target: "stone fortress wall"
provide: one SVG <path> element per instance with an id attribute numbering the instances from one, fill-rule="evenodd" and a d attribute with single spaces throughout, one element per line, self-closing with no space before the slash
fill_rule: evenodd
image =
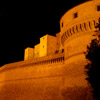
<path id="1" fill-rule="evenodd" d="M 3 100 L 44 100 L 52 98 L 53 99 L 57 99 L 61 100 L 63 96 L 59 95 L 60 89 L 59 87 L 62 86 L 63 82 L 63 78 L 62 77 L 63 71 L 62 67 L 64 64 L 64 53 L 63 53 L 61 54 L 60 54 L 49 56 L 37 58 L 30 60 L 29 60 L 7 64 L 1 67 L 0 72 L 0 99 Z"/>
<path id="2" fill-rule="evenodd" d="M 48 35 L 48 34 L 40 38 L 40 43 L 34 46 L 34 48 L 31 48 L 29 47 L 25 49 L 24 60 L 27 60 L 37 58 L 46 56 L 55 54 L 59 52 L 59 54 L 61 50 L 59 50 L 60 48 L 60 40 L 59 42 L 60 38 L 60 33 L 57 33 L 56 36 Z"/>
<path id="3" fill-rule="evenodd" d="M 87 76 L 86 76 L 84 67 L 87 63 L 84 53 L 86 50 L 87 45 L 89 44 L 94 37 L 92 35 L 94 34 L 95 28 L 96 23 L 97 23 L 100 16 L 100 1 L 98 0 L 93 0 L 86 2 L 75 7 L 66 12 L 62 17 L 60 21 L 60 32 L 56 34 L 56 38 L 55 36 L 46 35 L 40 38 L 40 43 L 32 48 L 26 48 L 25 51 L 25 61 L 22 61 L 4 65 L 0 69 L 0 94 L 1 100 L 93 100 L 89 91 L 90 91 L 88 82 L 85 80 Z M 54 39 L 52 42 L 52 38 Z"/>
<path id="4" fill-rule="evenodd" d="M 93 36 L 95 30 L 96 22 L 97 24 L 100 16 L 100 1 L 98 0 L 91 0 L 77 6 L 71 9 L 66 13 L 62 17 L 60 21 L 61 34 L 61 43 L 64 48 L 65 53 L 64 57 L 65 59 L 64 63 L 65 61 L 66 66 L 67 70 L 69 70 L 70 74 L 68 78 L 68 75 L 66 78 L 65 87 L 76 87 L 74 86 L 83 87 L 88 87 L 88 85 L 85 80 L 87 76 L 85 75 L 85 71 L 84 67 L 87 63 L 84 52 L 86 52 L 87 46 L 88 45 L 89 45 L 92 39 L 96 37 Z M 68 86 L 67 82 L 71 83 Z M 82 81 L 80 80 L 84 80 L 83 84 Z M 69 67 L 71 68 L 67 68 L 67 67 L 71 66 Z M 71 73 L 72 72 L 73 72 L 72 74 Z M 74 72 L 73 71 L 74 69 Z M 73 74 L 73 77 L 72 75 Z"/>

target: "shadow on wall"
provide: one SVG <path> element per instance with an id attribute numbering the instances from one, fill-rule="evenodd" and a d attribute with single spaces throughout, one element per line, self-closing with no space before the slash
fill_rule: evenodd
<path id="1" fill-rule="evenodd" d="M 74 87 L 69 87 L 62 89 L 61 90 L 62 95 L 64 99 L 65 100 L 94 100 L 94 98 L 92 98 L 90 91 L 89 93 L 89 88 L 84 87 L 80 87 L 76 86 Z"/>

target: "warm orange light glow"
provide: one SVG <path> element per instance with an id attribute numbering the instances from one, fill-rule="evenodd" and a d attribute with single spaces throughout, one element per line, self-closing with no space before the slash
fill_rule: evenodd
<path id="1" fill-rule="evenodd" d="M 29 48 L 29 47 L 25 49 L 24 60 L 24 61 L 17 62 L 9 64 L 7 64 L 4 66 L 0 68 L 0 100 L 90 100 L 87 98 L 91 98 L 91 100 L 93 100 L 92 96 L 90 93 L 90 88 L 88 82 L 84 79 L 88 76 L 86 76 L 84 71 L 84 67 L 87 63 L 87 61 L 85 58 L 84 52 L 86 51 L 87 46 L 91 41 L 94 37 L 92 36 L 94 33 L 95 27 L 96 21 L 97 23 L 99 16 L 100 18 L 100 11 L 97 11 L 97 5 L 100 5 L 100 0 L 92 0 L 94 1 L 89 1 L 79 5 L 71 9 L 67 12 L 63 16 L 60 21 L 61 31 L 54 36 L 48 35 L 48 34 L 40 38 L 40 43 L 34 46 L 34 48 Z"/>

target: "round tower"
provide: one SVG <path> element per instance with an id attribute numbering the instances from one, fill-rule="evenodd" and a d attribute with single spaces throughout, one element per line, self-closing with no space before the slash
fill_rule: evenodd
<path id="1" fill-rule="evenodd" d="M 88 1 L 77 6 L 76 6 L 65 13 L 62 17 L 60 21 L 61 39 L 61 43 L 64 49 L 65 53 L 65 73 L 64 73 L 66 77 L 63 78 L 66 80 L 64 84 L 65 84 L 64 87 L 66 87 L 67 90 L 65 91 L 68 91 L 67 87 L 68 89 L 69 87 L 69 92 L 73 87 L 73 92 L 79 94 L 76 92 L 78 88 L 80 90 L 82 89 L 87 91 L 88 86 L 88 82 L 86 80 L 85 70 L 84 67 L 87 63 L 84 52 L 86 52 L 87 48 L 87 44 L 88 46 L 89 44 L 94 37 L 93 36 L 95 29 L 95 27 L 98 22 L 100 15 L 100 1 L 98 0 L 90 0 Z M 74 89 L 74 87 L 78 87 L 76 88 Z M 87 92 L 83 92 L 85 93 Z M 87 94 L 83 94 L 85 95 Z M 83 100 L 82 98 L 81 100 Z"/>
<path id="2" fill-rule="evenodd" d="M 60 49 L 64 48 L 64 52 L 62 53 L 55 54 L 37 58 L 32 59 L 13 63 L 4 65 L 0 69 L 0 100 L 94 100 L 91 96 L 89 91 L 90 91 L 88 83 L 86 80 L 86 76 L 84 67 L 87 63 L 84 52 L 86 52 L 87 48 L 87 46 L 91 41 L 94 37 L 93 36 L 95 29 L 96 23 L 98 23 L 98 19 L 100 18 L 100 0 L 90 0 L 77 6 L 71 9 L 65 13 L 62 17 L 60 21 L 60 30 L 61 28 L 60 37 L 61 45 Z M 46 37 L 46 41 L 44 37 L 42 44 L 46 43 L 47 39 Z M 45 48 L 41 46 L 43 50 L 47 50 Z M 54 39 L 53 42 L 55 41 Z M 41 54 L 44 55 L 46 54 Z"/>

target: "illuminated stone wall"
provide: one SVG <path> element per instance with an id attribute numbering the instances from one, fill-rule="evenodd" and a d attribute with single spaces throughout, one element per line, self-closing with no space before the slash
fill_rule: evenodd
<path id="1" fill-rule="evenodd" d="M 33 60 L 28 60 L 14 63 L 5 65 L 0 69 L 0 99 L 3 100 L 51 100 L 57 99 L 61 100 L 62 96 L 60 90 L 60 88 L 63 84 L 63 67 L 62 67 L 64 63 L 64 54 L 61 54 L 57 55 L 40 58 L 37 58 Z"/>
<path id="2" fill-rule="evenodd" d="M 57 49 L 57 38 L 54 36 L 49 35 L 48 38 L 47 47 L 48 45 L 47 50 L 47 55 L 51 55 L 56 53 L 55 52 Z"/>
<path id="3" fill-rule="evenodd" d="M 57 42 L 57 39 L 59 40 L 60 38 L 59 36 L 57 37 L 55 36 L 48 35 L 48 34 L 40 38 L 40 57 L 47 56 L 49 55 L 55 54 L 56 51 L 59 50 L 60 46 L 59 46 L 60 44 Z M 59 38 L 59 39 L 58 38 Z M 57 44 L 58 43 L 58 44 Z"/>
<path id="4" fill-rule="evenodd" d="M 61 45 L 60 38 L 60 33 L 57 33 L 56 35 L 57 47 L 56 45 L 58 51 L 59 50 L 60 50 Z"/>
<path id="5" fill-rule="evenodd" d="M 94 37 L 92 35 L 94 34 L 95 28 L 96 23 L 97 23 L 100 16 L 100 11 L 97 11 L 97 6 L 100 6 L 100 1 L 98 0 L 92 0 L 94 1 L 89 1 L 79 5 L 71 9 L 67 12 L 63 16 L 60 21 L 61 31 L 55 36 L 57 37 L 48 36 L 42 37 L 40 40 L 40 44 L 36 45 L 34 51 L 36 54 L 35 58 L 30 60 L 23 61 L 5 65 L 4 66 L 0 68 L 0 99 L 3 100 L 93 100 L 93 99 L 89 91 L 90 91 L 89 85 L 87 81 L 86 80 L 86 76 L 84 67 L 87 63 L 84 53 L 86 50 L 87 45 L 89 44 Z M 54 52 L 58 50 L 61 50 L 64 49 L 64 52 L 54 53 Z M 45 51 L 43 52 L 44 51 L 39 51 L 40 49 Z M 44 44 L 45 48 L 42 48 Z M 47 40 L 42 40 L 43 38 Z M 59 39 L 60 36 L 60 41 Z M 53 49 L 50 48 L 52 47 Z"/>
<path id="6" fill-rule="evenodd" d="M 24 54 L 24 60 L 27 60 L 35 58 L 34 57 L 34 48 L 31 48 L 29 47 L 25 49 Z"/>
<path id="7" fill-rule="evenodd" d="M 66 47 L 64 48 L 67 50 L 66 48 L 67 48 L 66 45 L 73 45 L 75 51 L 76 50 L 77 50 L 77 45 L 80 44 L 80 46 L 78 46 L 78 47 L 82 46 L 82 47 L 86 48 L 86 45 L 89 44 L 90 40 L 92 39 L 91 35 L 93 35 L 93 31 L 94 33 L 96 23 L 97 23 L 100 16 L 100 11 L 97 11 L 97 7 L 100 6 L 100 2 L 99 0 L 95 0 L 93 1 L 89 1 L 80 5 L 77 6 L 70 10 L 66 13 L 64 15 L 61 19 L 60 21 L 61 35 L 61 44 Z M 80 41 L 79 39 L 80 37 Z M 70 48 L 69 46 L 68 48 Z M 83 49 L 82 51 L 84 51 Z M 83 43 L 84 42 L 86 43 Z"/>
<path id="8" fill-rule="evenodd" d="M 47 43 L 48 39 L 47 41 L 47 35 L 46 35 L 40 38 L 40 57 L 45 56 L 47 56 Z"/>
<path id="9" fill-rule="evenodd" d="M 0 70 L 0 99 L 3 100 L 67 100 L 65 99 L 69 98 L 69 100 L 85 100 L 89 97 L 88 94 L 87 81 L 84 80 L 85 76 L 83 71 L 83 67 L 80 67 L 82 64 L 83 66 L 87 63 L 84 63 L 84 56 L 78 56 L 79 60 L 75 59 L 77 57 L 73 58 L 73 63 L 69 58 L 67 64 L 65 64 L 64 59 L 64 53 L 61 54 L 57 54 L 57 55 L 43 57 L 39 58 L 35 58 L 34 60 L 28 60 L 4 65 Z M 81 62 L 77 63 L 76 60 L 78 61 L 81 60 Z"/>
<path id="10" fill-rule="evenodd" d="M 87 45 L 89 45 L 91 41 L 94 37 L 93 36 L 95 29 L 96 23 L 98 22 L 100 15 L 100 11 L 98 10 L 98 6 L 100 6 L 100 1 L 98 0 L 92 0 L 94 1 L 89 1 L 79 5 L 71 9 L 66 13 L 64 15 L 61 19 L 60 21 L 61 35 L 61 43 L 64 48 L 65 54 L 65 58 L 66 70 L 69 70 L 71 70 L 70 71 L 67 76 L 67 71 L 66 72 L 66 82 L 65 84 L 66 90 L 71 96 L 70 91 L 74 91 L 76 94 L 77 95 L 80 90 L 80 87 L 87 88 L 89 89 L 87 90 L 90 91 L 90 89 L 89 85 L 86 80 L 87 75 L 86 77 L 84 66 L 87 64 L 87 59 L 86 61 L 85 56 L 84 51 L 85 53 L 87 49 Z M 65 94 L 65 98 L 69 97 L 68 96 L 66 92 Z M 89 100 L 91 100 L 93 99 L 90 94 Z M 67 90 L 70 86 L 71 90 Z M 82 94 L 82 90 L 80 93 Z M 86 99 L 82 99 L 80 100 L 84 100 Z M 89 95 L 90 92 L 88 92 Z M 72 98 L 68 99 L 71 100 L 71 99 Z M 74 99 L 77 100 L 77 99 L 78 98 Z M 76 89 L 74 88 L 77 87 Z M 85 91 L 87 91 L 86 89 Z M 85 93 L 84 95 L 86 95 Z"/>
<path id="11" fill-rule="evenodd" d="M 36 58 L 40 57 L 40 44 L 38 44 L 34 46 L 34 58 Z"/>
<path id="12" fill-rule="evenodd" d="M 57 36 L 48 35 L 48 34 L 40 38 L 40 43 L 34 46 L 34 48 L 29 48 L 29 47 L 25 49 L 24 56 L 24 60 L 28 60 L 41 57 L 50 55 L 54 54 L 59 53 L 60 45 L 61 45 L 60 42 L 60 33 L 59 33 L 57 34 L 55 35 Z"/>

